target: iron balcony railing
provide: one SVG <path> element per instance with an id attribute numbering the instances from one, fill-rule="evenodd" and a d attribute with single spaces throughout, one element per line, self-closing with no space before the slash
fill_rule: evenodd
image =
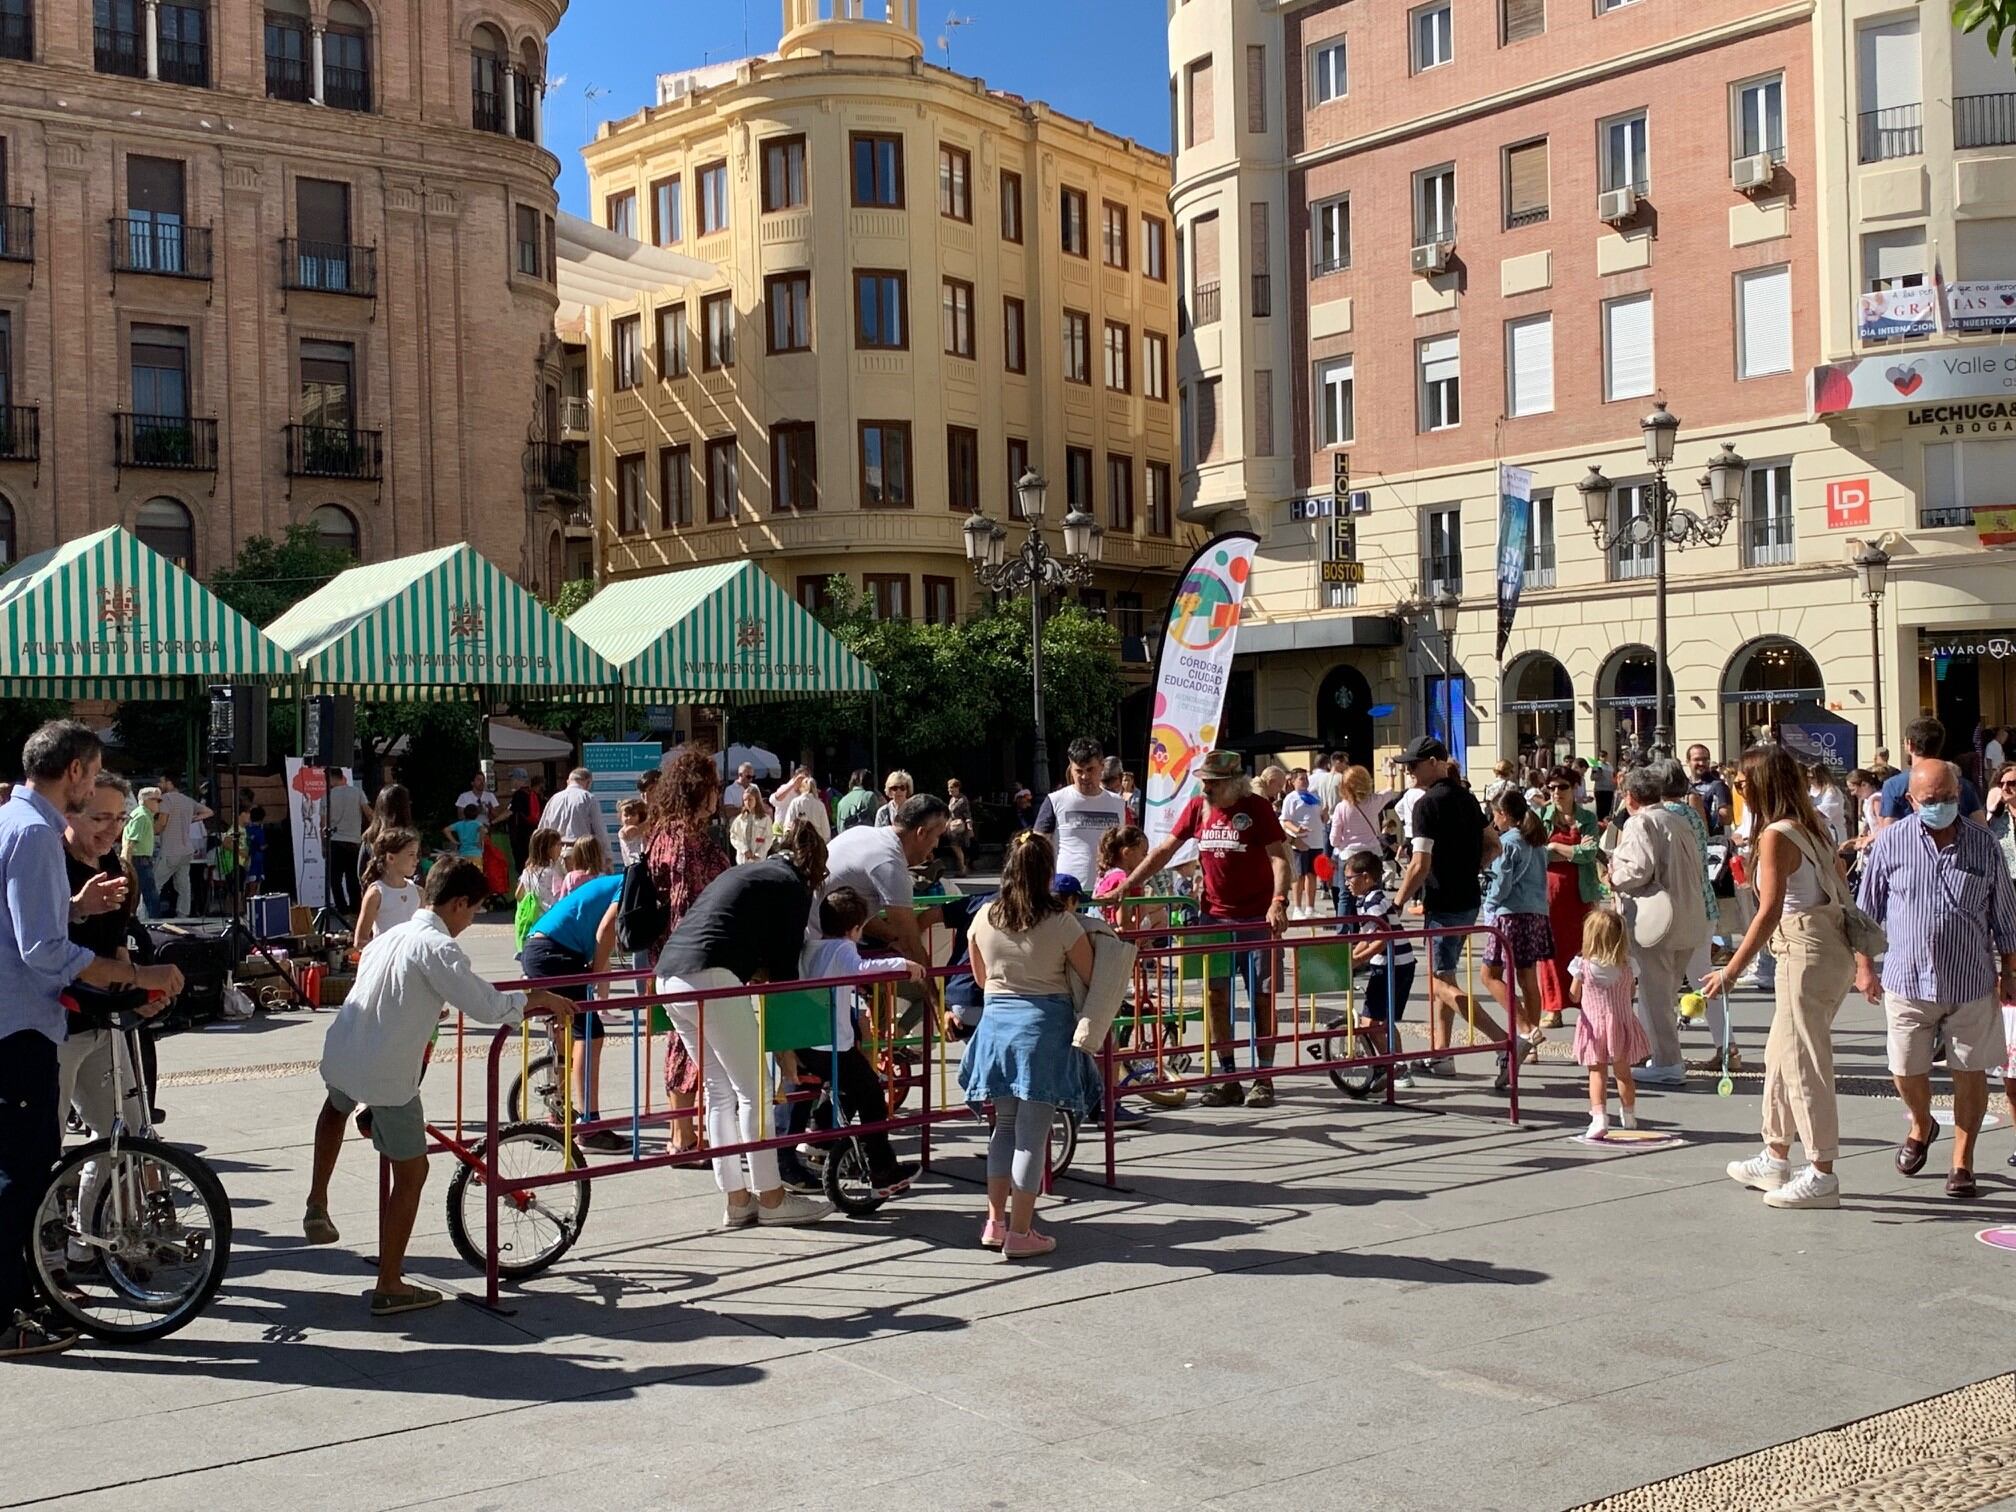
<path id="1" fill-rule="evenodd" d="M 505 130 L 505 117 L 502 96 L 498 91 L 477 89 L 472 91 L 472 125 L 478 130 L 502 134 Z"/>
<path id="2" fill-rule="evenodd" d="M 0 405 L 0 461 L 27 462 L 39 461 L 39 410 L 37 406 Z"/>
<path id="3" fill-rule="evenodd" d="M 1957 97 L 1953 102 L 1955 147 L 1961 149 L 2016 144 L 2016 92 L 1998 93 Z"/>
<path id="4" fill-rule="evenodd" d="M 323 103 L 331 108 L 368 113 L 372 108 L 371 78 L 368 70 L 324 63 L 323 72 Z"/>
<path id="5" fill-rule="evenodd" d="M 0 206 L 0 260 L 27 262 L 33 262 L 35 247 L 35 216 L 33 207 L 24 205 Z"/>
<path id="6" fill-rule="evenodd" d="M 532 442 L 527 449 L 527 472 L 537 486 L 550 493 L 572 498 L 581 495 L 579 451 L 574 447 L 555 442 Z"/>
<path id="7" fill-rule="evenodd" d="M 265 59 L 266 75 L 266 93 L 269 98 L 305 103 L 312 99 L 312 85 L 309 61 L 268 52 Z"/>
<path id="8" fill-rule="evenodd" d="M 382 479 L 382 431 L 293 423 L 286 426 L 287 476 L 294 477 L 336 478 L 375 481 Z"/>
<path id="9" fill-rule="evenodd" d="M 1252 295 L 1251 314 L 1256 317 L 1271 317 L 1271 279 L 1269 274 L 1255 272 L 1252 276 Z"/>
<path id="10" fill-rule="evenodd" d="M 157 44 L 158 77 L 161 81 L 197 87 L 207 87 L 209 83 L 207 64 L 207 43 L 203 41 L 162 37 Z"/>
<path id="11" fill-rule="evenodd" d="M 113 271 L 150 274 L 208 280 L 212 275 L 212 230 L 146 215 L 114 216 L 110 223 Z"/>
<path id="12" fill-rule="evenodd" d="M 216 471 L 218 426 L 215 419 L 127 412 L 115 412 L 115 460 L 118 467 L 203 471 Z"/>
<path id="13" fill-rule="evenodd" d="M 589 401 L 584 397 L 571 396 L 560 399 L 559 423 L 562 433 L 587 433 L 590 428 Z"/>
<path id="14" fill-rule="evenodd" d="M 1745 521 L 1742 540 L 1744 565 L 1750 567 L 1786 565 L 1796 562 L 1796 543 L 1793 522 L 1788 516 L 1767 517 Z"/>
<path id="15" fill-rule="evenodd" d="M 1351 259 L 1348 251 L 1339 251 L 1327 254 L 1319 253 L 1314 260 L 1312 271 L 1313 276 L 1322 276 L 1346 270 L 1351 266 Z"/>
<path id="16" fill-rule="evenodd" d="M 1864 112 L 1859 116 L 1859 158 L 1862 164 L 1921 154 L 1923 149 L 1922 105 L 1914 103 L 1880 110 Z"/>
<path id="17" fill-rule="evenodd" d="M 1546 222 L 1549 218 L 1549 206 L 1542 205 L 1511 213 L 1506 216 L 1506 229 L 1516 229 Z"/>
<path id="18" fill-rule="evenodd" d="M 287 289 L 369 297 L 375 294 L 375 247 L 292 238 L 282 238 L 282 284 Z"/>
<path id="19" fill-rule="evenodd" d="M 1200 327 L 1217 323 L 1220 318 L 1220 284 L 1216 281 L 1206 284 L 1200 284 L 1193 290 L 1190 306 L 1191 325 Z"/>
<path id="20" fill-rule="evenodd" d="M 145 76 L 145 55 L 143 38 L 139 32 L 110 27 L 94 27 L 94 68 L 97 72 L 138 78 Z"/>

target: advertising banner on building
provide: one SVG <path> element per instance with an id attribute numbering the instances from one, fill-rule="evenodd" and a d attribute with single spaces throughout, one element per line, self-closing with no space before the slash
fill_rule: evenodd
<path id="1" fill-rule="evenodd" d="M 1860 296 L 1859 333 L 1862 340 L 1913 338 L 1936 334 L 1939 328 L 1938 293 L 1935 287 L 1926 285 L 1918 287 L 1896 288 L 1866 293 Z"/>
<path id="2" fill-rule="evenodd" d="M 328 905 L 329 898 L 323 841 L 324 809 L 328 776 L 323 769 L 307 766 L 300 757 L 286 757 L 285 770 L 295 874 L 294 902 L 317 910 Z M 354 773 L 345 767 L 346 780 L 354 781 Z"/>
<path id="3" fill-rule="evenodd" d="M 1949 330 L 1958 333 L 1998 333 L 2016 331 L 2016 280 L 1958 281 L 1947 286 L 1947 324 Z"/>
<path id="4" fill-rule="evenodd" d="M 1497 629 L 1495 659 L 1502 663 L 1516 613 L 1523 582 L 1530 539 L 1532 472 L 1522 468 L 1502 465 L 1499 469 L 1499 490 L 1501 505 L 1497 575 Z"/>
<path id="5" fill-rule="evenodd" d="M 1809 701 L 1803 701 L 1788 708 L 1777 717 L 1779 738 L 1784 748 L 1805 764 L 1824 763 L 1838 776 L 1844 776 L 1858 765 L 1858 727 L 1852 722 Z"/>
<path id="6" fill-rule="evenodd" d="M 1166 838 L 1188 798 L 1198 790 L 1195 767 L 1215 746 L 1233 661 L 1241 611 L 1259 538 L 1254 534 L 1235 531 L 1206 543 L 1190 561 L 1170 602 L 1154 680 L 1145 788 L 1144 826 L 1151 846 Z"/>
<path id="7" fill-rule="evenodd" d="M 1909 354 L 1882 354 L 1814 368 L 1809 376 L 1809 402 L 1815 418 L 1867 409 L 1906 406 L 1935 406 L 1956 400 L 2016 398 L 2016 348 L 1945 347 Z"/>

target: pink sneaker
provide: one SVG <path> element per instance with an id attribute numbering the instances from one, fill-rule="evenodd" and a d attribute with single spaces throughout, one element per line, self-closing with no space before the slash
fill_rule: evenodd
<path id="1" fill-rule="evenodd" d="M 1055 1239 L 1036 1231 L 1033 1227 L 1027 1235 L 1018 1235 L 1011 1231 L 1005 1234 L 1002 1245 L 1002 1257 L 1004 1261 L 1047 1254 L 1057 1248 Z"/>
<path id="2" fill-rule="evenodd" d="M 1001 1249 L 1008 1231 L 1006 1224 L 998 1222 L 990 1217 L 984 1222 L 979 1241 L 982 1247 L 993 1249 Z"/>

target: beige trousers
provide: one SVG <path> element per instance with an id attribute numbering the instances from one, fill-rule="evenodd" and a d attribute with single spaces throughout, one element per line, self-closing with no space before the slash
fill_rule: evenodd
<path id="1" fill-rule="evenodd" d="M 1802 1145 L 1810 1161 L 1833 1161 L 1838 1155 L 1839 1125 L 1830 1027 L 1854 978 L 1855 961 L 1840 927 L 1837 911 L 1828 908 L 1817 915 L 1787 914 L 1773 937 L 1772 948 L 1778 960 L 1774 1012 L 1765 1049 L 1762 1132 L 1767 1145 Z"/>

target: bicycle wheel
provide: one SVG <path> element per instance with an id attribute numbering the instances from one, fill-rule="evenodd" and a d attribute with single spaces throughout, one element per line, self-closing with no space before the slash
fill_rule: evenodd
<path id="1" fill-rule="evenodd" d="M 1052 1177 L 1061 1176 L 1067 1171 L 1075 1155 L 1079 1132 L 1079 1115 L 1060 1106 L 1055 1112 L 1049 1132 L 1049 1166 Z"/>
<path id="2" fill-rule="evenodd" d="M 871 1179 L 867 1155 L 859 1141 L 851 1138 L 825 1147 L 830 1153 L 824 1164 L 823 1179 L 825 1195 L 835 1207 L 849 1216 L 866 1216 L 878 1210 L 888 1199 L 877 1194 Z"/>
<path id="3" fill-rule="evenodd" d="M 1388 1072 L 1384 1066 L 1330 1070 L 1328 1074 L 1334 1086 L 1355 1100 L 1364 1100 L 1383 1090 Z M 1340 1032 L 1335 1040 L 1327 1038 L 1317 1041 L 1312 1048 L 1317 1061 L 1325 1061 L 1342 1056 L 1354 1050 L 1360 1052 L 1377 1046 L 1364 1033 L 1355 1036 L 1349 1047 Z"/>
<path id="4" fill-rule="evenodd" d="M 1190 1068 L 1190 1055 L 1165 1050 L 1159 1059 L 1143 1059 L 1130 1062 L 1128 1071 L 1122 1074 L 1120 1090 L 1123 1095 L 1138 1095 L 1159 1108 L 1172 1110 L 1184 1107 L 1190 1094 L 1186 1088 L 1167 1088 L 1132 1093 L 1127 1086 L 1128 1076 L 1152 1080 L 1183 1076 Z M 1142 1020 L 1140 1053 L 1152 1057 L 1158 1048 L 1180 1041 L 1180 1032 L 1170 1019 L 1158 1016 Z"/>
<path id="5" fill-rule="evenodd" d="M 549 1050 L 530 1060 L 523 1073 L 512 1077 L 507 1090 L 504 1106 L 504 1121 L 511 1123 L 524 1121 L 561 1123 L 563 1115 L 563 1092 L 554 1054 Z M 532 1095 L 529 1110 L 526 1091 L 529 1085 Z"/>
<path id="6" fill-rule="evenodd" d="M 498 1206 L 499 1275 L 513 1280 L 534 1276 L 559 1260 L 578 1239 L 588 1214 L 592 1189 L 590 1181 L 579 1179 L 505 1197 Z M 497 1162 L 500 1175 L 509 1180 L 551 1175 L 587 1165 L 578 1153 L 570 1166 L 559 1128 L 537 1121 L 514 1123 L 499 1131 Z M 449 1236 L 459 1254 L 478 1271 L 485 1270 L 485 1203 L 481 1166 L 459 1162 L 448 1188 L 446 1205 Z M 481 1162 L 486 1142 L 478 1141 L 470 1151 Z"/>
<path id="7" fill-rule="evenodd" d="M 36 1284 L 51 1306 L 78 1328 L 100 1338 L 139 1341 L 162 1338 L 182 1328 L 204 1310 L 220 1286 L 229 1263 L 233 1226 L 227 1197 L 216 1175 L 196 1156 L 149 1138 L 122 1135 L 117 1141 L 98 1139 L 71 1150 L 58 1163 L 38 1209 L 31 1243 Z M 87 1200 L 92 1210 L 88 1229 L 76 1220 Z"/>

